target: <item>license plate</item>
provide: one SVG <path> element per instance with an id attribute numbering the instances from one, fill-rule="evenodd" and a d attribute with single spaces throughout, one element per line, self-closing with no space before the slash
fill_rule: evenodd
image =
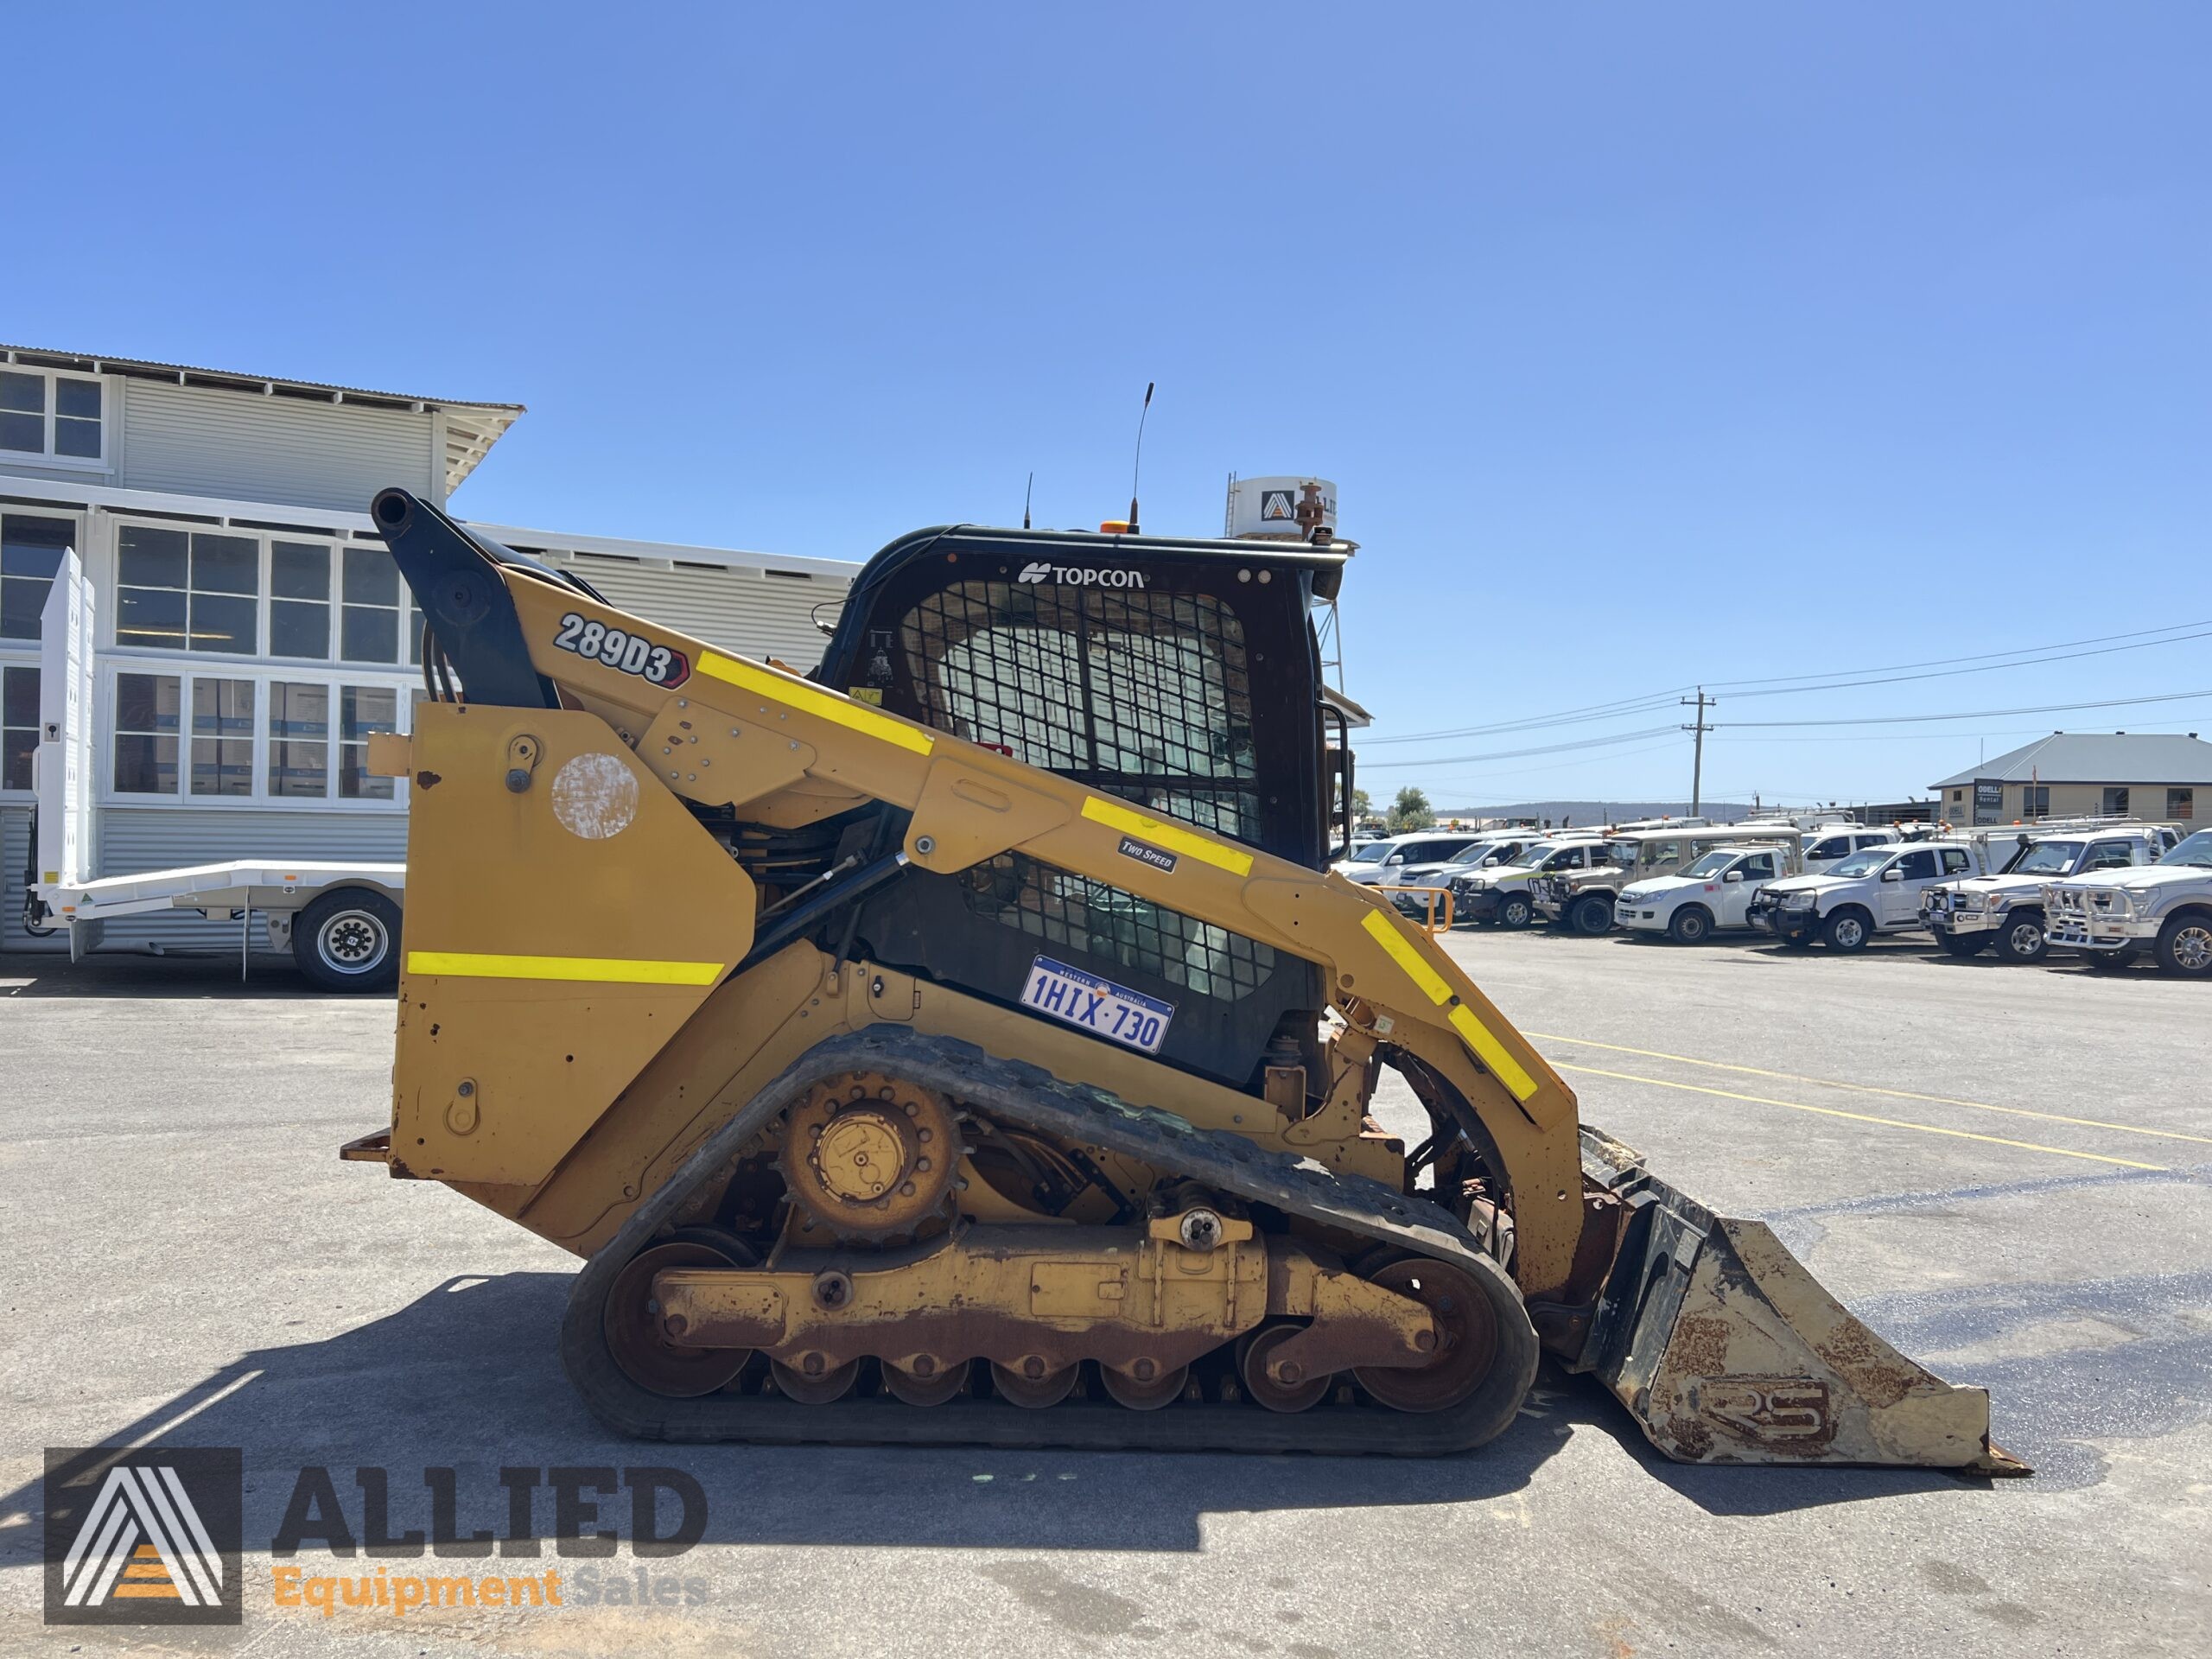
<path id="1" fill-rule="evenodd" d="M 1021 998 L 1023 1004 L 1078 1028 L 1148 1053 L 1158 1052 L 1175 1012 L 1173 1006 L 1039 955 L 1033 963 Z"/>

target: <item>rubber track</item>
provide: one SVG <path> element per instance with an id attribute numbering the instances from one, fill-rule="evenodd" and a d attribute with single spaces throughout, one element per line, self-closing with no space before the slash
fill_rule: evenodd
<path id="1" fill-rule="evenodd" d="M 1201 1131 L 1173 1114 L 1131 1106 L 1104 1090 L 1065 1083 L 1036 1066 L 993 1057 L 972 1045 L 890 1025 L 831 1039 L 810 1051 L 698 1147 L 577 1275 L 562 1327 L 563 1363 L 591 1411 L 625 1436 L 662 1440 L 1174 1450 L 1434 1456 L 1478 1446 L 1511 1422 L 1535 1376 L 1539 1345 L 1526 1320 L 1501 1319 L 1499 1363 L 1491 1382 L 1459 1407 L 1432 1414 L 1404 1414 L 1374 1404 L 1323 1404 L 1295 1415 L 1274 1413 L 1250 1402 L 1179 1402 L 1159 1411 L 1135 1412 L 1111 1402 L 1071 1401 L 1041 1410 L 967 1397 L 919 1408 L 886 1396 L 811 1407 L 779 1397 L 721 1394 L 679 1401 L 640 1389 L 614 1365 L 602 1337 L 601 1312 L 613 1275 L 667 1224 L 693 1188 L 713 1177 L 746 1143 L 817 1083 L 857 1070 L 901 1076 L 1049 1136 L 1099 1147 L 1287 1214 L 1454 1264 L 1498 1285 L 1512 1281 L 1456 1217 L 1432 1202 L 1227 1135 Z"/>

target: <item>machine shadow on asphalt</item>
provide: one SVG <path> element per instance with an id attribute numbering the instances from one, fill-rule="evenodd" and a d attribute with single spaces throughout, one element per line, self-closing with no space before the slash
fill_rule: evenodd
<path id="1" fill-rule="evenodd" d="M 253 1001 L 287 998 L 327 1000 L 334 995 L 315 988 L 301 975 L 289 956 L 257 951 L 251 957 L 247 977 L 241 981 L 237 957 L 200 953 L 164 955 L 103 952 L 74 965 L 60 953 L 25 952 L 0 955 L 0 999 L 186 999 Z"/>
<path id="2" fill-rule="evenodd" d="M 247 1538 L 273 1535 L 298 1466 L 324 1465 L 346 1494 L 356 1465 L 405 1472 L 433 1465 L 677 1465 L 700 1480 L 709 1497 L 706 1543 L 1199 1551 L 1207 1515 L 1453 1504 L 1505 1497 L 1522 1490 L 1575 1433 L 1608 1436 L 1642 1469 L 1712 1515 L 1774 1514 L 1918 1492 L 1972 1491 L 1988 1484 L 1937 1471 L 1815 1468 L 1785 1471 L 1674 1465 L 1657 1453 L 1601 1388 L 1546 1365 L 1516 1426 L 1479 1451 L 1441 1459 L 911 1448 L 645 1444 L 606 1435 L 586 1413 L 561 1373 L 548 1333 L 557 1325 L 571 1280 L 560 1273 L 451 1278 L 389 1316 L 321 1341 L 255 1350 L 99 1438 L 106 1446 L 161 1440 L 245 1449 Z M 0 1496 L 0 1514 L 32 1516 L 40 1507 L 35 1482 Z M 502 1427 L 522 1421 L 543 1426 L 529 1439 L 509 1439 Z M 461 1527 L 498 1523 L 497 1516 L 462 1516 Z"/>

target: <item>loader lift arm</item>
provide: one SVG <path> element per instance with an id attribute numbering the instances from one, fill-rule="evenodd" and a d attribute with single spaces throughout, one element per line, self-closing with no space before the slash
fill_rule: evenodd
<path id="1" fill-rule="evenodd" d="M 887 707 L 652 625 L 470 533 L 425 502 L 388 490 L 372 508 L 466 700 L 424 710 L 407 766 L 435 785 L 417 791 L 410 864 L 441 861 L 423 828 L 449 810 L 484 833 L 506 811 L 518 855 L 414 879 L 393 1132 L 395 1165 L 405 1158 L 555 1236 L 546 1192 L 589 1166 L 620 1105 L 691 1066 L 709 1003 L 762 995 L 778 971 L 825 988 L 794 1020 L 865 996 L 862 1017 L 959 1021 L 963 1006 L 949 988 L 859 963 L 841 981 L 844 949 L 755 950 L 754 890 L 707 823 L 783 830 L 894 826 L 899 845 L 866 863 L 867 884 L 965 876 L 1009 855 L 1099 884 L 1315 969 L 1333 1027 L 1325 1075 L 1259 1100 L 1077 1037 L 1085 1076 L 1122 1079 L 1205 1130 L 1229 1128 L 1285 1154 L 1372 1167 L 1376 1148 L 1300 1139 L 1300 1123 L 1364 1108 L 1377 1056 L 1402 1062 L 1436 1123 L 1484 1173 L 1479 1197 L 1424 1194 L 1487 1228 L 1545 1342 L 1573 1370 L 1596 1370 L 1669 1454 L 1707 1460 L 1916 1462 L 1993 1468 L 1986 1395 L 1929 1376 L 1835 1306 L 1758 1224 L 1718 1220 L 1653 1179 L 1625 1150 L 1580 1127 L 1573 1094 L 1444 950 L 1363 889 L 1302 862 L 1118 794 L 1078 767 L 1051 771 Z M 585 1229 L 601 1280 L 667 1224 L 677 1173 L 723 1147 L 745 1102 L 729 1098 L 714 1123 L 695 1116 Z M 757 1343 L 766 1313 L 739 1311 L 766 1292 L 715 1263 L 667 1259 L 653 1282 L 662 1300 Z M 581 891 L 606 879 L 605 844 L 620 834 L 643 880 L 589 928 L 513 919 L 552 883 Z M 523 1049 L 534 1014 L 518 985 L 607 983 L 575 1017 L 592 1021 L 563 1065 Z M 534 1116 L 479 1124 L 504 1090 L 453 1074 L 508 1053 Z M 909 537 L 905 560 L 975 557 L 980 534 Z M 826 918 L 847 901 L 833 880 L 804 906 Z M 1018 986 L 973 988 L 1014 1012 Z M 1141 1160 L 1099 1129 L 1094 1151 Z M 995 1028 L 1046 1024 L 1011 1011 Z M 849 611 L 841 635 L 875 620 Z"/>

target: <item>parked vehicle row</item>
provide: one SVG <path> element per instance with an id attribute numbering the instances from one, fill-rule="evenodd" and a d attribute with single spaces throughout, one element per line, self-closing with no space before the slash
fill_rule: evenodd
<path id="1" fill-rule="evenodd" d="M 2019 835 L 2016 850 L 1997 872 L 1936 887 L 1923 896 L 1923 920 L 1943 950 L 1967 957 L 1990 947 L 2013 961 L 2033 962 L 2045 956 L 2050 944 L 2044 890 L 2048 885 L 2075 876 L 2154 864 L 2177 843 L 2179 833 L 2169 826 L 2111 826 L 2075 834 L 2056 831 Z"/>
<path id="2" fill-rule="evenodd" d="M 2212 977 L 2212 830 L 2186 836 L 2175 826 L 2101 818 L 1910 837 L 1897 829 L 1824 824 L 1805 831 L 1771 823 L 1724 826 L 1681 822 L 1608 832 L 1426 834 L 1378 842 L 1338 868 L 1351 879 L 1388 887 L 1399 910 L 1426 921 L 1435 889 L 1449 890 L 1454 925 L 1521 929 L 1541 921 L 1580 934 L 1624 931 L 1691 944 L 1731 931 L 1773 939 L 1785 948 L 1859 951 L 1878 937 L 1926 931 L 1944 951 L 1964 958 L 1989 950 L 2009 962 L 2036 963 L 2054 949 L 2078 951 L 2097 966 L 2120 966 L 2148 956 L 2171 974 Z"/>

